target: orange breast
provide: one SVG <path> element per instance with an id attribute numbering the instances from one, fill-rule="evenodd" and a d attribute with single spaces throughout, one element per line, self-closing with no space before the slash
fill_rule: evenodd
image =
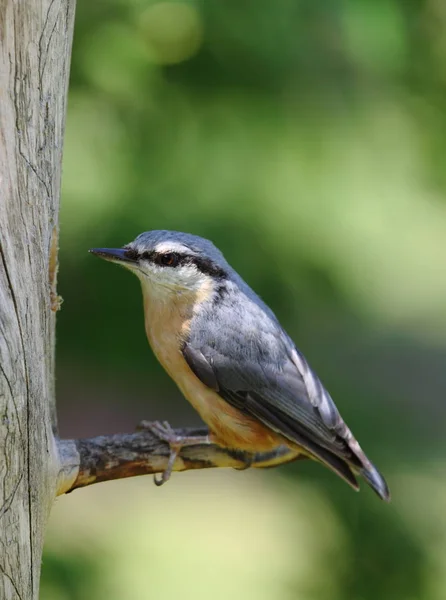
<path id="1" fill-rule="evenodd" d="M 229 448 L 245 450 L 251 453 L 272 450 L 283 443 L 280 437 L 257 420 L 247 416 L 237 409 L 233 407 L 215 392 L 203 384 L 192 372 L 186 364 L 187 373 L 185 369 L 177 383 L 184 395 L 194 407 L 208 426 L 212 433 L 211 438 L 215 443 Z"/>
<path id="2" fill-rule="evenodd" d="M 269 451 L 284 443 L 283 438 L 255 419 L 248 417 L 228 403 L 213 390 L 204 385 L 193 373 L 182 355 L 181 348 L 189 329 L 191 313 L 186 307 L 191 304 L 180 298 L 175 302 L 159 302 L 146 297 L 144 302 L 146 331 L 149 342 L 159 361 L 178 386 L 182 393 L 197 411 L 212 433 L 211 440 L 222 446 L 252 452 Z"/>

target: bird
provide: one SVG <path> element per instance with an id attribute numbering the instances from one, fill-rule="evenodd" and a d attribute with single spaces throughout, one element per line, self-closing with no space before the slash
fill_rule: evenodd
<path id="1" fill-rule="evenodd" d="M 367 457 L 342 417 L 330 395 L 273 312 L 229 264 L 222 253 L 211 241 L 193 234 L 166 230 L 151 230 L 138 235 L 135 240 L 119 248 L 91 248 L 92 254 L 127 268 L 139 278 L 142 288 L 146 335 L 155 356 L 208 427 L 209 433 L 202 442 L 214 443 L 224 448 L 245 453 L 247 457 L 287 447 L 287 459 L 309 458 L 323 464 L 344 480 L 355 490 L 360 490 L 356 477 L 362 477 L 382 500 L 390 501 L 390 492 L 384 477 Z M 171 454 L 168 465 L 157 485 L 164 483 L 169 479 L 178 451 L 192 441 L 175 435 L 169 424 L 157 422 L 148 427 L 170 445 Z"/>

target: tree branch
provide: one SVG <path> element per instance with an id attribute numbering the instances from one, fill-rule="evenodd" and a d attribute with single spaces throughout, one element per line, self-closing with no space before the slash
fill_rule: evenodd
<path id="1" fill-rule="evenodd" d="M 57 495 L 70 492 L 78 488 L 105 481 L 149 474 L 162 473 L 166 468 L 170 453 L 169 445 L 147 430 L 126 434 L 121 434 L 74 440 L 58 440 L 58 447 L 61 466 L 57 489 Z M 194 445 L 188 445 L 182 449 L 174 465 L 174 471 L 182 471 L 194 469 L 231 467 L 237 469 L 243 469 L 249 466 L 259 468 L 267 468 L 295 460 L 297 456 L 284 446 L 272 452 L 256 454 L 252 459 L 243 452 L 226 449 L 211 443 L 205 444 L 201 442 Z M 181 436 L 201 438 L 209 433 L 206 429 L 179 429 L 174 432 Z"/>

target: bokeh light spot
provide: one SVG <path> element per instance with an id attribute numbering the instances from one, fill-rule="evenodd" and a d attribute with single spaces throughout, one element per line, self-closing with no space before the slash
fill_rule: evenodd
<path id="1" fill-rule="evenodd" d="M 183 62 L 196 54 L 201 44 L 203 36 L 203 27 L 201 17 L 196 8 L 190 5 L 177 2 L 160 2 L 151 6 L 142 14 L 140 22 L 144 38 L 149 50 L 149 54 L 152 61 L 159 64 L 173 64 Z"/>

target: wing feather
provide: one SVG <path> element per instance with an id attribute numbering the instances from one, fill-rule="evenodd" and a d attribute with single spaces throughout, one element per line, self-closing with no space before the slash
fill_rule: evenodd
<path id="1" fill-rule="evenodd" d="M 268 427 L 304 449 L 312 456 L 325 464 L 354 488 L 359 489 L 352 469 L 364 476 L 366 480 L 382 498 L 388 499 L 389 495 L 385 481 L 367 458 L 341 417 L 331 398 L 305 360 L 295 349 L 297 360 L 293 360 L 293 355 L 278 368 L 241 361 L 234 361 L 214 350 L 206 352 L 206 347 L 198 349 L 186 343 L 183 348 L 183 355 L 192 371 L 204 384 L 218 392 L 227 402 L 241 411 L 260 420 Z"/>

